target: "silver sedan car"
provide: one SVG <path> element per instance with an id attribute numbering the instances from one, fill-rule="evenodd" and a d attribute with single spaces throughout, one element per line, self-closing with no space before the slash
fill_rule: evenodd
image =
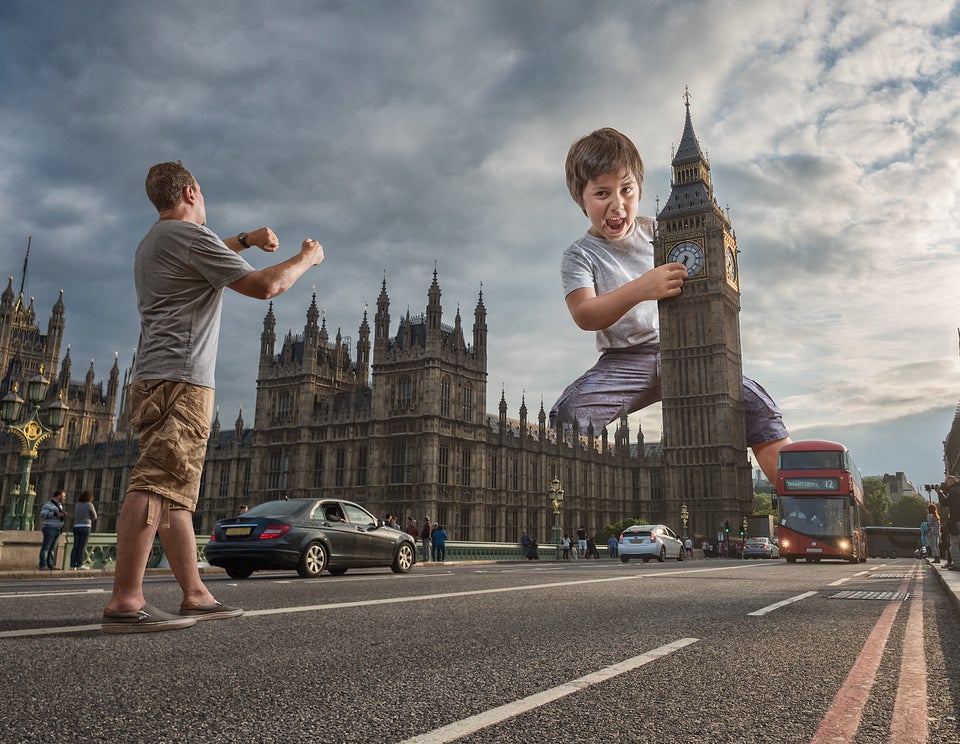
<path id="1" fill-rule="evenodd" d="M 685 551 L 682 540 L 668 527 L 662 524 L 650 525 L 633 525 L 624 530 L 619 537 L 618 553 L 622 562 L 627 563 L 632 558 L 640 558 L 647 563 L 652 557 L 663 563 L 667 558 L 683 561 L 685 557 Z"/>
<path id="2" fill-rule="evenodd" d="M 768 559 L 775 558 L 779 558 L 779 552 L 777 544 L 765 537 L 763 538 L 748 538 L 745 543 L 743 553 L 743 558 L 764 558 Z"/>

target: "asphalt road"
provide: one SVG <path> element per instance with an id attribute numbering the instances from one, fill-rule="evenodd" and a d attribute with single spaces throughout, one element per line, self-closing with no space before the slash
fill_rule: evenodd
<path id="1" fill-rule="evenodd" d="M 306 581 L 291 573 L 258 574 L 244 581 L 215 576 L 207 580 L 219 600 L 246 608 L 245 616 L 163 633 L 104 636 L 97 622 L 111 586 L 108 575 L 0 581 L 0 742 L 256 741 L 261 742 L 712 742 L 960 742 L 960 617 L 927 563 L 911 560 L 786 565 L 783 561 L 700 560 L 677 563 L 594 561 L 444 566 L 419 565 L 407 576 L 373 569 Z M 171 611 L 179 605 L 178 586 L 168 577 L 149 578 L 148 601 Z"/>

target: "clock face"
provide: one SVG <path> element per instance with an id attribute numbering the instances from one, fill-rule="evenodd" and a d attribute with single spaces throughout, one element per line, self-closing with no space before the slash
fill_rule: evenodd
<path id="1" fill-rule="evenodd" d="M 731 246 L 727 246 L 725 254 L 726 278 L 730 284 L 736 286 L 738 279 L 737 265 L 735 251 Z"/>
<path id="2" fill-rule="evenodd" d="M 703 250 L 699 244 L 689 241 L 684 241 L 673 246 L 668 253 L 667 260 L 670 262 L 677 262 L 682 264 L 686 267 L 689 279 L 695 276 L 704 268 L 705 260 Z"/>

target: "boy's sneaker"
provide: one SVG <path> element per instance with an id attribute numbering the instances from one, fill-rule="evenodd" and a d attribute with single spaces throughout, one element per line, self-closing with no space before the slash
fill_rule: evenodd
<path id="1" fill-rule="evenodd" d="M 133 612 L 116 612 L 105 608 L 101 624 L 101 628 L 104 633 L 126 633 L 149 632 L 172 630 L 189 627 L 197 623 L 196 618 L 174 615 L 158 609 L 149 604 L 144 604 L 141 610 Z"/>
<path id="2" fill-rule="evenodd" d="M 203 620 L 225 619 L 242 615 L 244 610 L 224 605 L 218 601 L 208 605 L 194 605 L 187 607 L 181 606 L 179 611 L 181 616 L 193 618 L 198 621 Z"/>

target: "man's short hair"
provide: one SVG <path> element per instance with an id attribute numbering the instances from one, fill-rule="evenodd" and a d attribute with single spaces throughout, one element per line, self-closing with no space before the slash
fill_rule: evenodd
<path id="1" fill-rule="evenodd" d="M 190 172 L 179 161 L 159 163 L 150 168 L 145 183 L 147 196 L 159 212 L 175 208 L 182 202 L 184 187 L 196 187 L 197 181 Z"/>
<path id="2" fill-rule="evenodd" d="M 589 181 L 605 174 L 615 172 L 624 167 L 637 178 L 638 186 L 642 188 L 644 170 L 643 161 L 632 141 L 620 132 L 612 128 L 604 128 L 597 130 L 575 141 L 569 149 L 565 164 L 566 180 L 569 191 L 574 200 L 584 211 L 583 192 Z"/>

